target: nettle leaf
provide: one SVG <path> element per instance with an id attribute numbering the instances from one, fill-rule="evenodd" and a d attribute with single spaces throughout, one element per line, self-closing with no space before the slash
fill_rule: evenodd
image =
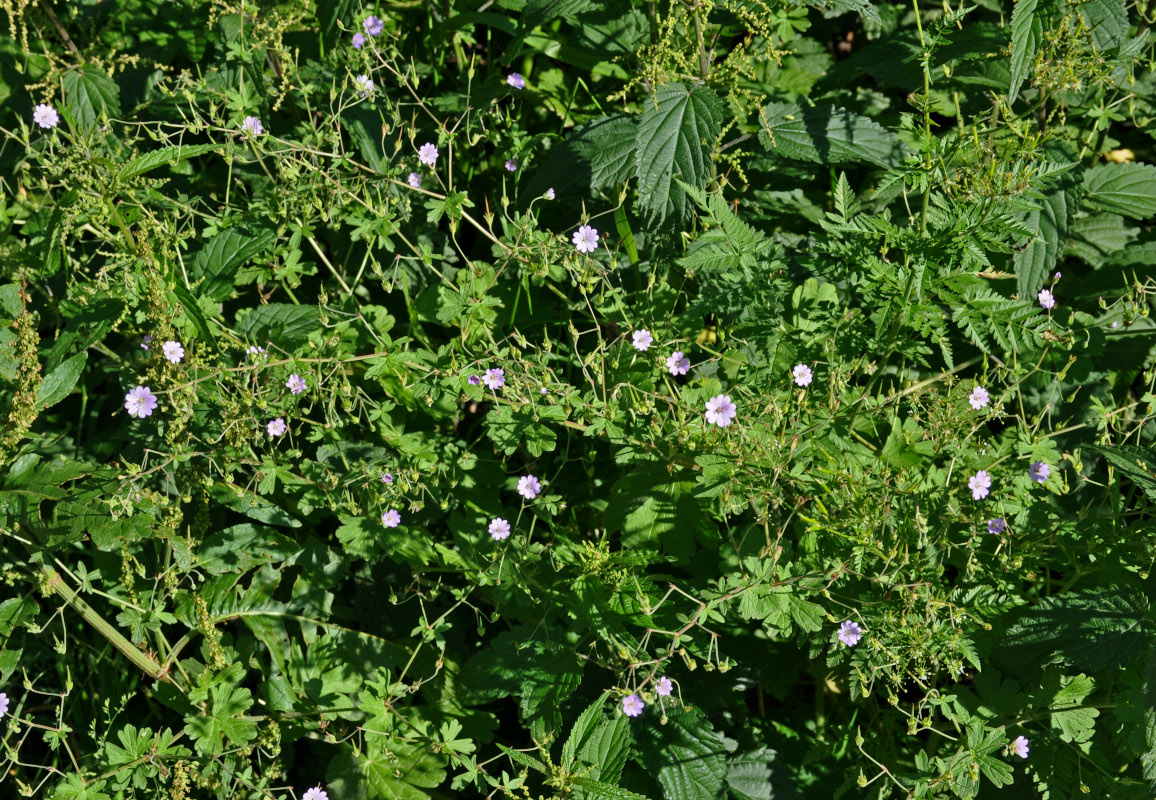
<path id="1" fill-rule="evenodd" d="M 284 348 L 291 349 L 307 341 L 310 333 L 320 328 L 320 316 L 318 307 L 287 304 L 267 304 L 251 310 L 238 320 L 235 330 L 239 335 L 251 341 L 261 343 L 271 341 Z"/>
<path id="2" fill-rule="evenodd" d="M 45 377 L 39 388 L 38 395 L 38 405 L 41 410 L 46 409 L 60 402 L 71 393 L 84 369 L 88 356 L 87 351 L 83 351 L 69 358 Z"/>
<path id="3" fill-rule="evenodd" d="M 715 538 L 716 525 L 700 508 L 694 494 L 695 486 L 690 475 L 680 470 L 671 473 L 662 465 L 645 464 L 617 481 L 611 491 L 611 499 L 605 513 L 605 523 L 608 530 L 622 532 L 622 542 L 624 547 L 660 547 L 665 552 L 684 562 L 688 561 L 696 550 L 696 540 L 708 545 Z"/>
<path id="4" fill-rule="evenodd" d="M 668 800 L 715 800 L 722 795 L 728 771 L 726 743 L 723 736 L 716 731 L 700 709 L 692 707 L 685 710 L 676 710 L 669 713 L 666 725 L 658 725 L 658 714 L 652 712 L 646 716 L 644 725 L 639 726 L 639 760 L 643 767 L 656 777 Z"/>
<path id="5" fill-rule="evenodd" d="M 1092 208 L 1120 214 L 1135 219 L 1146 219 L 1156 214 L 1156 166 L 1144 164 L 1102 164 L 1087 170 L 1084 179 L 1085 203 Z"/>
<path id="6" fill-rule="evenodd" d="M 1086 670 L 1098 670 L 1125 665 L 1150 644 L 1152 638 L 1143 627 L 1149 608 L 1148 598 L 1136 588 L 1110 585 L 1060 594 L 1046 598 L 1035 606 L 1019 612 L 1018 618 L 1006 631 L 997 652 L 1012 670 L 1029 668 L 1061 659 Z"/>
<path id="7" fill-rule="evenodd" d="M 1096 47 L 1102 50 L 1118 48 L 1126 40 L 1128 32 L 1128 17 L 1125 0 L 1082 0 L 1073 4 L 1089 29 Z"/>
<path id="8" fill-rule="evenodd" d="M 121 113 L 119 85 L 103 71 L 94 67 L 79 67 L 65 73 L 62 79 L 65 98 L 77 123 L 84 129 L 92 128 L 103 113 L 109 117 L 119 117 Z"/>
<path id="9" fill-rule="evenodd" d="M 726 780 L 732 797 L 736 800 L 772 800 L 773 790 L 771 781 L 772 771 L 771 764 L 775 759 L 777 753 L 766 746 L 733 756 L 728 762 Z"/>
<path id="10" fill-rule="evenodd" d="M 1074 176 L 1067 176 L 1045 191 L 1039 209 L 1027 215 L 1026 223 L 1038 231 L 1036 237 L 1022 250 L 1016 252 L 1013 258 L 1017 280 L 1017 290 L 1021 296 L 1030 297 L 1037 294 L 1062 253 L 1072 219 L 1080 204 L 1081 192 Z"/>
<path id="11" fill-rule="evenodd" d="M 889 166 L 899 163 L 905 156 L 905 150 L 897 135 L 868 118 L 842 108 L 826 105 L 806 109 L 796 104 L 773 102 L 762 109 L 759 138 L 764 146 L 779 156 L 790 159 L 829 164 L 867 162 L 882 166 Z"/>
<path id="12" fill-rule="evenodd" d="M 1029 75 L 1036 53 L 1044 36 L 1044 26 L 1049 6 L 1049 0 L 1015 0 L 1011 22 L 1011 80 L 1008 92 L 1009 103 L 1014 102 L 1023 83 Z"/>
<path id="13" fill-rule="evenodd" d="M 202 144 L 198 145 L 171 145 L 143 154 L 121 167 L 116 177 L 122 181 L 142 175 L 164 164 L 176 164 L 190 158 L 221 149 L 224 145 L 216 144 Z"/>
<path id="14" fill-rule="evenodd" d="M 703 84 L 689 88 L 684 83 L 673 83 L 659 87 L 653 98 L 647 99 L 636 131 L 635 170 L 638 178 L 639 206 L 653 224 L 660 224 L 671 218 L 682 220 L 687 219 L 690 209 L 685 192 L 673 181 L 676 177 L 697 188 L 705 188 L 710 176 L 710 154 L 723 122 L 723 106 L 717 95 Z"/>
<path id="15" fill-rule="evenodd" d="M 633 739 L 628 718 L 623 715 L 618 715 L 611 719 L 603 721 L 585 741 L 579 753 L 579 759 L 592 767 L 588 775 L 593 779 L 605 783 L 616 783 L 620 778 L 628 756 Z"/>
<path id="16" fill-rule="evenodd" d="M 1156 501 L 1156 452 L 1150 449 L 1129 445 L 1108 446 L 1094 445 L 1085 445 L 1085 448 L 1103 456 L 1118 469 L 1130 477 L 1144 492 L 1152 500 Z"/>
<path id="17" fill-rule="evenodd" d="M 240 268 L 254 256 L 270 247 L 277 239 L 276 231 L 271 228 L 257 228 L 242 226 L 221 231 L 208 242 L 195 256 L 190 267 L 190 276 L 195 280 L 202 280 L 198 292 L 218 301 L 225 299 L 232 290 L 235 276 Z"/>
<path id="18" fill-rule="evenodd" d="M 637 127 L 631 115 L 619 114 L 598 119 L 576 128 L 568 139 L 580 157 L 591 167 L 590 185 L 593 190 L 612 189 L 625 182 L 635 175 L 635 144 Z"/>

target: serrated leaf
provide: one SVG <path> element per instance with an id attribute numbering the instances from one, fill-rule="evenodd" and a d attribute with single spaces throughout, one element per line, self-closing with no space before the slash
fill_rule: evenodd
<path id="1" fill-rule="evenodd" d="M 620 114 L 598 119 L 580 126 L 570 135 L 569 140 L 574 148 L 590 168 L 590 185 L 593 190 L 612 189 L 635 175 L 635 153 L 636 124 L 632 116 Z"/>
<path id="2" fill-rule="evenodd" d="M 1120 214 L 1135 219 L 1146 219 L 1156 214 L 1156 166 L 1144 164 L 1102 164 L 1087 170 L 1084 179 L 1085 203 L 1092 208 Z"/>
<path id="3" fill-rule="evenodd" d="M 1129 27 L 1125 0 L 1082 0 L 1078 3 L 1073 3 L 1077 8 L 1080 15 L 1091 32 L 1093 42 L 1100 51 L 1118 48 L 1126 41 Z"/>
<path id="4" fill-rule="evenodd" d="M 828 164 L 867 162 L 883 166 L 891 166 L 901 161 L 905 154 L 903 145 L 895 134 L 868 118 L 842 108 L 826 105 L 806 109 L 796 104 L 776 102 L 768 104 L 762 111 L 759 138 L 763 145 L 776 154 L 785 158 Z"/>
<path id="5" fill-rule="evenodd" d="M 214 533 L 205 539 L 198 551 L 197 558 L 199 565 L 211 574 L 217 575 L 229 572 L 242 573 L 262 564 L 283 561 L 301 550 L 300 546 L 291 539 L 271 529 L 247 523 L 242 523 Z"/>
<path id="6" fill-rule="evenodd" d="M 579 759 L 592 767 L 590 777 L 602 782 L 616 783 L 620 778 L 628 756 L 632 740 L 629 719 L 622 714 L 611 719 L 603 721 L 585 742 L 579 754 Z"/>
<path id="7" fill-rule="evenodd" d="M 1156 452 L 1148 448 L 1143 448 L 1132 445 L 1105 446 L 1099 445 L 1085 445 L 1087 450 L 1101 455 L 1135 482 L 1151 500 L 1156 501 Z"/>
<path id="8" fill-rule="evenodd" d="M 573 780 L 575 785 L 582 787 L 586 800 L 650 800 L 644 796 L 622 788 L 616 785 L 608 784 L 585 777 L 578 777 Z"/>
<path id="9" fill-rule="evenodd" d="M 97 68 L 89 66 L 76 68 L 65 73 L 62 78 L 65 100 L 71 109 L 77 123 L 86 130 L 94 125 L 103 113 L 110 117 L 119 117 L 121 113 L 119 86 L 104 72 Z"/>
<path id="10" fill-rule="evenodd" d="M 602 695 L 585 709 L 575 722 L 563 747 L 562 756 L 562 765 L 567 768 L 571 766 L 577 754 L 590 736 L 602 721 L 602 712 L 606 695 Z"/>
<path id="11" fill-rule="evenodd" d="M 710 176 L 710 154 L 721 127 L 724 107 L 718 97 L 703 84 L 688 88 L 684 83 L 672 83 L 659 87 L 654 96 L 644 101 L 645 108 L 639 120 L 634 156 L 636 174 L 638 178 L 639 207 L 654 224 L 660 224 L 672 217 L 680 221 L 687 217 L 690 208 L 684 191 L 673 182 L 676 177 L 697 188 L 705 188 Z"/>
<path id="12" fill-rule="evenodd" d="M 1044 34 L 1044 15 L 1040 0 L 1015 0 L 1011 22 L 1011 59 L 1010 66 L 1011 78 L 1008 94 L 1009 103 L 1014 103 L 1023 82 L 1028 76 Z"/>
<path id="13" fill-rule="evenodd" d="M 252 705 L 252 697 L 248 689 L 226 685 L 214 685 L 210 691 L 211 697 L 210 710 L 206 715 L 186 717 L 185 731 L 195 740 L 196 751 L 206 755 L 222 751 L 224 738 L 233 746 L 243 747 L 256 735 L 257 727 L 255 722 L 240 718 Z"/>
<path id="14" fill-rule="evenodd" d="M 640 758 L 643 765 L 659 782 L 667 800 L 717 800 L 722 793 L 727 773 L 727 750 L 723 736 L 715 731 L 701 710 L 692 707 L 686 710 L 677 710 L 669 713 L 666 725 L 659 725 L 656 714 L 648 714 L 639 736 Z"/>
<path id="15" fill-rule="evenodd" d="M 39 388 L 38 395 L 38 405 L 41 410 L 49 408 L 64 399 L 73 389 L 82 373 L 88 357 L 87 351 L 83 351 L 69 358 L 45 377 Z"/>
<path id="16" fill-rule="evenodd" d="M 1017 290 L 1021 296 L 1030 297 L 1037 294 L 1062 253 L 1071 221 L 1079 205 L 1079 193 L 1074 179 L 1068 179 L 1056 183 L 1045 192 L 1040 208 L 1027 216 L 1027 223 L 1038 231 L 1037 235 L 1023 250 L 1016 252 L 1013 260 L 1017 279 Z"/>
<path id="17" fill-rule="evenodd" d="M 203 280 L 198 289 L 200 293 L 219 301 L 225 299 L 232 290 L 235 274 L 252 257 L 265 250 L 277 240 L 276 230 L 268 228 L 237 227 L 221 231 L 196 254 L 191 265 L 191 277 Z"/>
<path id="18" fill-rule="evenodd" d="M 237 322 L 236 331 L 242 338 L 261 343 L 272 341 L 279 346 L 290 349 L 305 342 L 311 332 L 320 328 L 320 316 L 318 307 L 287 304 L 268 304 L 253 309 Z"/>
<path id="19" fill-rule="evenodd" d="M 771 765 L 776 756 L 775 751 L 765 747 L 739 754 L 728 761 L 726 782 L 734 800 L 773 800 L 772 772 Z"/>
<path id="20" fill-rule="evenodd" d="M 201 144 L 199 145 L 171 145 L 144 154 L 123 165 L 117 175 L 118 180 L 124 180 L 137 177 L 162 165 L 171 163 L 175 164 L 192 157 L 220 149 L 224 145 L 214 144 Z"/>
<path id="21" fill-rule="evenodd" d="M 1061 731 L 1060 738 L 1068 742 L 1083 742 L 1092 736 L 1096 719 L 1099 715 L 1099 709 L 1083 707 L 1085 698 L 1096 688 L 1093 679 L 1083 674 L 1065 679 L 1063 687 L 1054 695 L 1051 705 L 1051 725 Z"/>

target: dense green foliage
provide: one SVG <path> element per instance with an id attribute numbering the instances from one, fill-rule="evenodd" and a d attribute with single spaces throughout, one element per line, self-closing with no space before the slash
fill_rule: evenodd
<path id="1" fill-rule="evenodd" d="M 1151 1 L 985 0 L 972 7 L 924 2 L 717 0 L 440 0 L 394 3 L 222 0 L 0 0 L 0 420 L 0 794 L 68 799 L 301 798 L 416 800 L 457 797 L 688 800 L 855 797 L 1151 797 L 1156 790 L 1156 423 L 1156 340 L 1149 314 L 1156 285 L 1156 76 Z"/>

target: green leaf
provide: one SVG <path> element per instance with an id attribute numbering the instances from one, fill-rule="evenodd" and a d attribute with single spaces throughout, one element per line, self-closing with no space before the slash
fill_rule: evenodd
<path id="1" fill-rule="evenodd" d="M 446 776 L 441 759 L 417 745 L 397 739 L 390 739 L 385 747 L 371 747 L 363 758 L 359 759 L 359 765 L 370 791 L 370 796 L 390 800 L 424 800 L 430 796 L 424 789 L 436 787 L 444 781 Z"/>
<path id="2" fill-rule="evenodd" d="M 1101 51 L 1119 48 L 1127 38 L 1129 27 L 1125 0 L 1080 0 L 1082 2 L 1074 3 L 1085 23 L 1090 30 L 1094 44 Z"/>
<path id="3" fill-rule="evenodd" d="M 1017 280 L 1017 290 L 1022 297 L 1033 297 L 1038 293 L 1063 251 L 1071 221 L 1079 206 L 1080 194 L 1074 177 L 1069 176 L 1050 187 L 1045 193 L 1039 209 L 1030 213 L 1027 218 L 1028 226 L 1038 229 L 1038 235 L 1022 250 L 1016 252 L 1013 258 Z"/>
<path id="4" fill-rule="evenodd" d="M 562 756 L 562 765 L 567 768 L 571 766 L 580 749 L 602 720 L 602 713 L 606 695 L 603 694 L 583 711 L 575 722 L 563 747 Z M 1 612 L 4 606 L 0 606 Z"/>
<path id="5" fill-rule="evenodd" d="M 16 627 L 30 625 L 34 620 L 36 615 L 39 611 L 39 605 L 36 600 L 30 597 L 12 597 L 0 603 L 0 637 L 8 637 Z"/>
<path id="6" fill-rule="evenodd" d="M 242 523 L 217 532 L 206 538 L 198 551 L 198 562 L 209 574 L 218 575 L 228 572 L 241 573 L 265 563 L 280 562 L 301 551 L 300 546 L 291 539 L 271 529 L 247 523 Z"/>
<path id="7" fill-rule="evenodd" d="M 583 789 L 583 795 L 586 800 L 650 800 L 644 796 L 612 784 L 608 784 L 585 777 L 578 777 L 572 782 Z"/>
<path id="8" fill-rule="evenodd" d="M 271 341 L 284 348 L 291 349 L 306 342 L 313 331 L 320 329 L 320 315 L 318 307 L 287 304 L 270 304 L 257 307 L 239 319 L 236 326 L 237 333 L 244 338 L 262 344 L 266 341 Z"/>
<path id="9" fill-rule="evenodd" d="M 252 697 L 248 689 L 226 685 L 215 685 L 210 690 L 211 698 L 210 711 L 207 715 L 186 717 L 185 731 L 195 740 L 196 750 L 205 756 L 221 751 L 224 746 L 223 739 L 237 747 L 243 747 L 256 736 L 257 728 L 256 722 L 238 718 L 252 706 Z"/>
<path id="10" fill-rule="evenodd" d="M 197 303 L 188 290 L 181 286 L 177 286 L 172 289 L 173 294 L 192 321 L 202 339 L 208 343 L 214 351 L 219 351 L 214 337 L 204 316 Z"/>
<path id="11" fill-rule="evenodd" d="M 639 207 L 654 224 L 660 224 L 672 217 L 683 221 L 690 211 L 685 193 L 673 182 L 676 177 L 697 188 L 705 188 L 710 176 L 710 154 L 721 128 L 723 117 L 723 105 L 714 92 L 702 84 L 689 89 L 684 83 L 672 83 L 659 87 L 653 98 L 646 99 L 636 133 L 635 170 L 638 179 Z"/>
<path id="12" fill-rule="evenodd" d="M 1011 61 L 1010 66 L 1011 78 L 1008 94 L 1009 103 L 1014 102 L 1024 81 L 1029 76 L 1036 52 L 1044 36 L 1044 9 L 1040 8 L 1040 0 L 1015 0 L 1011 22 Z"/>
<path id="13" fill-rule="evenodd" d="M 771 764 L 776 756 L 775 751 L 765 747 L 760 748 L 737 755 L 728 761 L 726 780 L 731 794 L 734 800 L 772 800 L 773 792 L 771 780 L 772 773 Z"/>
<path id="14" fill-rule="evenodd" d="M 868 118 L 842 108 L 826 105 L 805 109 L 796 104 L 773 102 L 762 109 L 759 138 L 763 145 L 776 154 L 786 158 L 826 164 L 839 164 L 867 162 L 883 166 L 898 164 L 905 156 L 903 145 L 895 134 Z"/>
<path id="15" fill-rule="evenodd" d="M 1084 179 L 1085 203 L 1092 208 L 1120 214 L 1135 219 L 1146 219 L 1156 214 L 1156 166 L 1144 164 L 1102 164 L 1087 170 Z"/>
<path id="16" fill-rule="evenodd" d="M 1131 445 L 1104 446 L 1098 445 L 1085 445 L 1086 449 L 1103 456 L 1120 471 L 1133 480 L 1151 500 L 1156 501 L 1156 452 L 1148 448 L 1143 448 Z"/>
<path id="17" fill-rule="evenodd" d="M 81 776 L 77 774 L 70 774 L 58 785 L 53 796 L 53 800 L 111 800 L 110 796 L 101 790 L 108 784 L 106 780 L 95 780 L 86 784 Z"/>
<path id="18" fill-rule="evenodd" d="M 693 707 L 686 710 L 675 710 L 669 713 L 666 725 L 658 725 L 657 714 L 651 713 L 646 716 L 644 725 L 640 726 L 639 746 L 641 764 L 660 782 L 667 800 L 717 800 L 722 793 L 728 770 L 726 760 L 727 750 L 723 736 L 715 731 L 701 710 Z"/>
<path id="19" fill-rule="evenodd" d="M 1051 703 L 1051 725 L 1061 731 L 1060 738 L 1067 742 L 1084 742 L 1092 737 L 1094 730 L 1095 720 L 1099 715 L 1099 709 L 1083 707 L 1085 698 L 1092 693 L 1095 687 L 1093 679 L 1083 674 L 1061 680 L 1063 687 L 1054 696 Z"/>
<path id="20" fill-rule="evenodd" d="M 78 67 L 65 73 L 62 78 L 65 99 L 77 123 L 86 130 L 92 127 L 103 113 L 109 117 L 119 117 L 121 113 L 119 86 L 103 71 L 94 67 Z"/>
<path id="21" fill-rule="evenodd" d="M 1082 669 L 1097 670 L 1125 665 L 1151 643 L 1151 636 L 1142 628 L 1150 606 L 1147 597 L 1139 590 L 1126 586 L 1110 585 L 1060 594 L 1046 598 L 1036 605 L 1019 613 L 1019 617 L 1007 630 L 998 649 L 1000 658 L 1013 670 L 1038 666 L 1060 658 Z"/>
<path id="22" fill-rule="evenodd" d="M 635 150 L 636 126 L 633 118 L 625 113 L 598 119 L 576 128 L 568 138 L 571 144 L 590 168 L 590 185 L 593 190 L 613 189 L 635 175 L 634 154 Z"/>
<path id="23" fill-rule="evenodd" d="M 117 178 L 122 181 L 139 176 L 164 164 L 176 164 L 182 161 L 202 154 L 220 149 L 224 145 L 216 144 L 201 144 L 199 145 L 171 145 L 143 154 L 123 166 L 117 174 Z"/>
<path id="24" fill-rule="evenodd" d="M 82 351 L 66 360 L 46 376 L 40 386 L 38 393 L 38 405 L 41 410 L 49 408 L 64 399 L 74 388 L 86 364 L 88 355 L 87 351 Z"/>
<path id="25" fill-rule="evenodd" d="M 601 782 L 616 783 L 621 776 L 629 753 L 632 737 L 628 718 L 620 714 L 609 720 L 603 721 L 583 745 L 578 759 L 592 766 L 590 777 Z"/>
<path id="26" fill-rule="evenodd" d="M 608 531 L 621 531 L 623 546 L 628 548 L 643 547 L 659 548 L 683 562 L 689 561 L 696 549 L 696 540 L 705 543 L 712 542 L 717 529 L 714 523 L 701 509 L 694 495 L 694 486 L 689 475 L 680 470 L 671 472 L 661 465 L 645 464 L 626 475 L 614 484 L 604 519 Z"/>
<path id="27" fill-rule="evenodd" d="M 198 289 L 200 293 L 219 301 L 225 299 L 232 290 L 235 275 L 240 268 L 254 256 L 270 247 L 277 239 L 276 231 L 270 228 L 253 229 L 248 227 L 237 227 L 221 231 L 195 255 L 191 265 L 191 275 L 194 280 L 203 279 Z"/>

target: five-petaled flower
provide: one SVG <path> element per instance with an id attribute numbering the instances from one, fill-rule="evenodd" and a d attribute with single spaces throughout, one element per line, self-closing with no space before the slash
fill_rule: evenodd
<path id="1" fill-rule="evenodd" d="M 150 416 L 158 405 L 157 397 L 147 387 L 139 385 L 127 393 L 125 397 L 125 407 L 130 417 L 144 418 Z"/>
<path id="2" fill-rule="evenodd" d="M 416 189 L 421 187 L 422 180 L 420 175 L 415 172 L 410 172 L 407 178 L 407 182 L 411 187 Z"/>
<path id="3" fill-rule="evenodd" d="M 165 341 L 162 347 L 163 355 L 170 363 L 179 363 L 185 355 L 185 351 L 180 343 L 175 341 Z"/>
<path id="4" fill-rule="evenodd" d="M 482 380 L 479 376 L 475 374 L 471 374 L 467 380 L 470 385 L 476 386 L 481 384 Z"/>
<path id="5" fill-rule="evenodd" d="M 667 370 L 673 375 L 677 376 L 687 374 L 690 368 L 690 360 L 683 355 L 682 351 L 674 351 L 666 360 Z"/>
<path id="6" fill-rule="evenodd" d="M 722 427 L 727 427 L 736 416 L 737 408 L 729 396 L 720 394 L 707 401 L 705 416 L 707 422 Z"/>
<path id="7" fill-rule="evenodd" d="M 281 436 L 286 432 L 287 428 L 286 422 L 283 418 L 279 417 L 267 423 L 267 432 L 270 437 L 277 437 Z"/>
<path id="8" fill-rule="evenodd" d="M 793 377 L 796 384 L 802 388 L 811 384 L 813 376 L 811 369 L 806 364 L 797 364 L 793 370 Z"/>
<path id="9" fill-rule="evenodd" d="M 382 20 L 376 16 L 370 15 L 363 23 L 363 27 L 366 33 L 373 37 L 380 36 L 384 29 L 384 25 Z"/>
<path id="10" fill-rule="evenodd" d="M 1029 740 L 1025 737 L 1021 735 L 1014 740 L 1011 746 L 1016 755 L 1017 755 L 1023 759 L 1027 759 L 1029 752 Z"/>
<path id="11" fill-rule="evenodd" d="M 978 500 L 982 500 L 988 496 L 992 481 L 986 470 L 979 470 L 976 474 L 970 477 L 968 481 L 968 488 L 972 491 L 973 499 Z"/>
<path id="12" fill-rule="evenodd" d="M 7 714 L 9 707 L 9 699 L 6 693 L 0 693 L 0 720 Z"/>
<path id="13" fill-rule="evenodd" d="M 386 484 L 391 484 L 394 480 L 393 476 L 389 473 L 382 473 L 381 478 L 382 482 Z"/>
<path id="14" fill-rule="evenodd" d="M 511 528 L 509 522 L 502 518 L 493 518 L 489 525 L 488 530 L 493 539 L 498 540 L 503 540 L 509 537 Z"/>
<path id="15" fill-rule="evenodd" d="M 520 478 L 517 485 L 517 490 L 520 495 L 529 500 L 532 500 L 537 497 L 541 490 L 541 483 L 534 475 L 527 475 Z"/>
<path id="16" fill-rule="evenodd" d="M 990 399 L 988 391 L 983 386 L 976 386 L 970 394 L 968 399 L 971 406 L 974 410 L 978 410 L 988 405 Z"/>
<path id="17" fill-rule="evenodd" d="M 484 373 L 482 380 L 489 389 L 495 390 L 505 385 L 504 370 L 500 368 L 491 368 Z"/>
<path id="18" fill-rule="evenodd" d="M 650 332 L 646 329 L 641 329 L 633 332 L 632 336 L 633 342 L 633 346 L 636 350 L 643 351 L 647 351 L 653 342 L 653 338 Z"/>
<path id="19" fill-rule="evenodd" d="M 667 677 L 661 677 L 656 684 L 656 692 L 659 696 L 666 697 L 671 695 L 673 688 L 672 681 Z"/>
<path id="20" fill-rule="evenodd" d="M 994 534 L 1002 533 L 1006 528 L 1007 524 L 1005 519 L 1001 518 L 993 518 L 988 521 L 987 526 L 988 532 Z"/>
<path id="21" fill-rule="evenodd" d="M 401 517 L 400 512 L 395 509 L 390 509 L 383 513 L 381 518 L 384 526 L 388 528 L 395 528 L 399 526 L 401 521 Z"/>
<path id="22" fill-rule="evenodd" d="M 59 123 L 59 114 L 51 105 L 45 104 L 39 104 L 34 107 L 33 118 L 35 123 L 44 129 L 50 129 L 56 127 Z"/>
<path id="23" fill-rule="evenodd" d="M 359 96 L 364 98 L 369 94 L 375 91 L 375 85 L 371 78 L 366 75 L 357 75 L 354 80 L 355 83 L 359 91 Z"/>
<path id="24" fill-rule="evenodd" d="M 841 623 L 838 635 L 839 640 L 845 645 L 849 647 L 855 646 L 860 640 L 862 633 L 862 627 L 856 622 L 848 620 Z"/>
<path id="25" fill-rule="evenodd" d="M 1038 299 L 1042 308 L 1047 309 L 1052 309 L 1057 304 L 1053 295 L 1048 289 L 1043 289 L 1038 294 Z"/>
<path id="26" fill-rule="evenodd" d="M 573 234 L 572 241 L 577 250 L 582 253 L 592 253 L 597 249 L 599 243 L 597 230 L 588 225 L 583 225 Z"/>
<path id="27" fill-rule="evenodd" d="M 1029 469 L 1029 474 L 1033 481 L 1040 483 L 1044 483 L 1050 475 L 1051 469 L 1049 465 L 1042 461 L 1033 461 Z"/>
<path id="28" fill-rule="evenodd" d="M 506 79 L 506 83 L 510 86 L 516 89 L 521 90 L 525 88 L 525 79 L 518 73 L 510 73 Z"/>
<path id="29" fill-rule="evenodd" d="M 361 49 L 364 45 L 366 41 L 365 37 L 362 33 L 358 32 L 353 34 L 352 39 L 352 44 L 355 49 Z"/>
<path id="30" fill-rule="evenodd" d="M 302 795 L 302 800 L 329 800 L 327 792 L 321 789 L 319 784 L 318 786 L 309 789 Z"/>
<path id="31" fill-rule="evenodd" d="M 625 715 L 629 717 L 636 717 L 642 714 L 644 703 L 638 695 L 632 693 L 623 699 L 622 705 L 622 709 Z"/>
<path id="32" fill-rule="evenodd" d="M 262 123 L 256 116 L 246 116 L 242 124 L 242 129 L 255 136 L 263 135 L 264 129 Z"/>
<path id="33" fill-rule="evenodd" d="M 505 161 L 505 166 L 506 170 L 512 172 L 517 170 L 518 164 L 517 159 L 512 158 Z"/>
<path id="34" fill-rule="evenodd" d="M 285 385 L 291 392 L 294 395 L 300 394 L 307 389 L 307 382 L 297 374 L 291 374 Z"/>
<path id="35" fill-rule="evenodd" d="M 544 197 L 549 200 L 554 200 L 556 197 L 555 190 L 551 187 L 544 193 Z"/>
<path id="36" fill-rule="evenodd" d="M 428 142 L 419 147 L 418 155 L 420 163 L 431 167 L 434 166 L 439 156 L 439 152 L 437 148 L 433 143 Z"/>

